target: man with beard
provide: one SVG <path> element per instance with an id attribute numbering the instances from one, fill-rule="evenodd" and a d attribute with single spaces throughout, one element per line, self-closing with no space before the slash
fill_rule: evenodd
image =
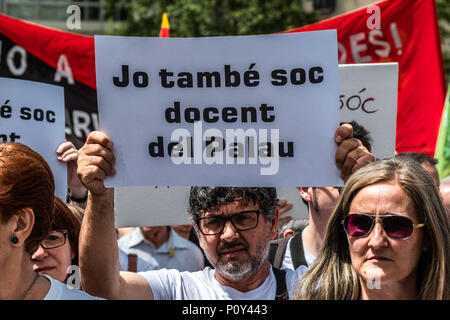
<path id="1" fill-rule="evenodd" d="M 194 228 L 196 228 L 201 246 L 214 269 L 207 268 L 197 272 L 183 272 L 163 269 L 139 273 L 120 272 L 114 220 L 114 190 L 105 188 L 103 181 L 106 177 L 115 174 L 114 164 L 115 160 L 112 150 L 112 142 L 103 132 L 92 132 L 88 137 L 85 145 L 80 149 L 78 161 L 78 173 L 83 183 L 89 191 L 89 196 L 80 236 L 80 263 L 82 286 L 85 291 L 109 299 L 244 299 L 248 300 L 273 299 L 284 294 L 287 288 L 292 295 L 293 285 L 305 268 L 288 271 L 280 277 L 275 278 L 274 270 L 266 258 L 269 246 L 269 241 L 277 236 L 279 211 L 277 207 L 276 188 L 241 188 L 199 187 L 191 189 L 189 210 Z M 342 177 L 348 176 L 359 167 L 375 160 L 359 140 L 352 138 L 353 131 L 351 125 L 345 125 L 338 128 L 335 135 L 335 141 L 338 145 L 335 158 Z"/>

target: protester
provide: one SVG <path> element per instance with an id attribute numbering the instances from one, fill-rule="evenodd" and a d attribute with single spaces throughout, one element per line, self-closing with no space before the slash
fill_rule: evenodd
<path id="1" fill-rule="evenodd" d="M 32 256 L 33 270 L 40 274 L 47 274 L 55 279 L 65 283 L 69 275 L 74 271 L 73 277 L 78 277 L 72 281 L 76 284 L 80 284 L 79 273 L 75 270 L 69 270 L 71 266 L 78 266 L 78 240 L 81 227 L 81 218 L 73 213 L 65 203 L 57 197 L 54 197 L 54 216 L 49 233 Z"/>
<path id="2" fill-rule="evenodd" d="M 119 248 L 123 250 L 126 254 L 135 254 L 140 258 L 149 264 L 155 269 L 167 268 L 170 269 L 176 269 L 180 271 L 198 271 L 204 269 L 204 258 L 201 250 L 192 242 L 180 236 L 168 226 L 154 226 L 150 227 L 143 227 L 137 228 L 133 231 L 119 238 L 118 243 Z M 137 271 L 145 271 L 138 268 Z"/>
<path id="3" fill-rule="evenodd" d="M 414 152 L 404 152 L 396 155 L 396 157 L 406 157 L 414 160 L 421 164 L 422 166 L 428 174 L 430 174 L 433 179 L 438 187 L 439 187 L 440 183 L 439 173 L 436 167 L 438 160 L 424 153 Z"/>
<path id="4" fill-rule="evenodd" d="M 450 299 L 450 226 L 436 186 L 433 180 L 418 163 L 407 158 L 399 158 L 382 160 L 361 169 L 351 176 L 344 187 L 335 210 L 329 222 L 323 247 L 315 262 L 304 275 L 296 292 L 296 297 L 302 299 L 424 299 Z"/>
<path id="5" fill-rule="evenodd" d="M 213 196 L 211 204 L 202 202 L 204 212 L 199 213 L 201 218 L 217 214 L 217 221 L 223 221 L 224 228 L 216 235 L 204 235 L 206 223 L 197 220 L 192 223 L 197 228 L 201 246 L 215 268 L 193 273 L 170 270 L 159 270 L 142 273 L 133 273 L 119 272 L 118 252 L 114 222 L 114 191 L 104 187 L 103 179 L 115 174 L 112 142 L 103 132 L 92 132 L 88 137 L 85 145 L 80 149 L 78 163 L 78 173 L 83 183 L 89 191 L 88 201 L 80 237 L 80 264 L 82 276 L 82 286 L 87 292 L 107 298 L 152 299 L 274 299 L 276 295 L 276 283 L 274 274 L 266 257 L 269 241 L 276 237 L 278 213 L 276 194 L 276 188 L 256 188 L 262 192 L 243 194 L 238 198 L 230 197 L 225 203 Z M 352 137 L 352 127 L 345 124 L 336 130 L 335 141 L 338 145 L 335 157 L 337 166 L 341 169 L 341 175 L 344 179 L 360 167 L 375 159 L 360 142 Z M 229 223 L 221 218 L 229 218 L 231 213 L 236 213 L 247 210 L 257 213 L 258 220 L 251 230 L 241 231 L 246 228 L 236 220 L 240 218 L 249 218 L 246 214 L 237 215 Z M 279 294 L 285 293 L 284 284 L 287 289 L 292 289 L 292 284 L 303 271 L 300 267 L 297 271 L 287 271 L 285 277 L 280 277 Z M 202 190 L 193 188 L 190 201 Z M 255 255 L 264 258 L 257 262 Z M 239 232 L 231 223 L 238 224 Z M 255 220 L 242 219 L 242 223 Z M 233 191 L 230 187 L 223 190 Z M 153 281 L 158 278 L 163 282 Z"/>
<path id="6" fill-rule="evenodd" d="M 48 235 L 53 218 L 54 200 L 54 182 L 51 170 L 45 160 L 37 153 L 25 145 L 18 143 L 0 144 L 0 299 L 36 300 L 45 299 L 94 299 L 90 295 L 78 290 L 70 290 L 63 284 L 47 275 L 41 275 L 33 271 L 31 256 Z"/>
<path id="7" fill-rule="evenodd" d="M 274 267 L 282 269 L 290 269 L 294 270 L 301 265 L 311 266 L 321 249 L 325 235 L 327 224 L 337 202 L 339 195 L 338 188 L 332 187 L 299 187 L 298 190 L 303 201 L 308 207 L 308 225 L 301 229 L 301 232 L 288 239 L 280 239 L 272 242 L 269 253 L 269 259 Z M 353 128 L 353 137 L 359 140 L 369 153 L 372 147 L 372 138 L 369 131 L 362 125 L 355 121 L 348 122 Z M 341 125 L 345 124 L 341 121 Z"/>

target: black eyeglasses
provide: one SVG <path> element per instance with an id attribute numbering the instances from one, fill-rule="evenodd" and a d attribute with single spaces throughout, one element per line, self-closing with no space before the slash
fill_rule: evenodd
<path id="1" fill-rule="evenodd" d="M 257 227 L 259 218 L 259 214 L 263 212 L 260 208 L 259 210 L 253 210 L 243 211 L 227 216 L 217 215 L 213 215 L 201 218 L 195 219 L 200 231 L 205 235 L 216 235 L 222 233 L 224 229 L 226 222 L 230 221 L 234 228 L 239 231 L 245 231 L 253 229 Z"/>
<path id="2" fill-rule="evenodd" d="M 64 245 L 66 242 L 68 231 L 66 230 L 53 230 L 55 231 L 50 231 L 49 234 L 46 239 L 41 242 L 41 246 L 45 249 L 53 249 Z"/>
<path id="3" fill-rule="evenodd" d="M 382 223 L 383 228 L 388 236 L 393 239 L 402 240 L 409 238 L 412 234 L 415 228 L 421 228 L 426 224 L 414 224 L 410 218 L 396 214 L 385 214 L 378 216 L 365 213 L 353 213 L 346 216 L 342 222 L 345 231 L 349 236 L 357 238 L 369 236 L 377 219 Z"/>

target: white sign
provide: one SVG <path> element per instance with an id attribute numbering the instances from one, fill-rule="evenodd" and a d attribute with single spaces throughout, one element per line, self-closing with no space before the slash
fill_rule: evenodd
<path id="1" fill-rule="evenodd" d="M 190 187 L 151 186 L 153 187 L 123 187 L 115 188 L 115 221 L 116 227 L 154 226 L 186 224 L 191 224 L 187 210 L 189 202 L 189 193 Z"/>
<path id="2" fill-rule="evenodd" d="M 372 63 L 370 64 L 357 64 L 339 65 L 340 95 L 341 122 L 346 122 L 355 121 L 367 130 L 372 138 L 371 151 L 374 156 L 379 159 L 393 157 L 395 153 L 397 109 L 398 75 L 398 63 Z M 277 190 L 279 199 L 284 198 L 293 204 L 293 209 L 288 213 L 295 219 L 304 219 L 308 218 L 308 207 L 302 200 L 297 189 L 292 187 L 282 187 Z"/>
<path id="3" fill-rule="evenodd" d="M 62 87 L 31 81 L 6 78 L 0 78 L 0 142 L 20 142 L 30 147 L 41 155 L 48 163 L 53 173 L 55 181 L 55 195 L 65 201 L 67 192 L 67 172 L 66 165 L 57 160 L 57 156 L 56 151 L 58 147 L 65 139 L 64 87 Z"/>
<path id="4" fill-rule="evenodd" d="M 115 222 L 116 228 L 125 227 L 148 226 L 163 226 L 168 225 L 191 224 L 187 211 L 189 202 L 189 193 L 190 187 L 183 187 L 155 186 L 153 187 L 121 187 L 115 188 Z M 307 207 L 302 201 L 298 191 L 295 187 L 283 187 L 277 189 L 277 194 L 279 199 L 285 199 L 293 204 L 293 208 L 284 215 L 291 215 L 296 219 L 304 219 L 308 218 L 308 211 Z"/>
<path id="5" fill-rule="evenodd" d="M 370 64 L 359 64 L 339 65 L 340 93 L 341 122 L 346 122 L 355 121 L 368 130 L 372 139 L 372 152 L 376 158 L 386 158 L 393 157 L 395 153 L 397 109 L 398 75 L 398 63 L 372 63 Z"/>
<path id="6" fill-rule="evenodd" d="M 398 63 L 380 63 L 376 64 L 339 65 L 340 87 L 340 95 L 344 105 L 341 109 L 341 122 L 355 120 L 370 132 L 372 139 L 372 152 L 377 158 L 392 157 L 395 153 L 395 139 L 397 99 L 397 85 Z M 190 223 L 187 212 L 189 191 L 189 187 L 137 187 L 130 188 L 116 188 L 115 194 L 116 214 L 116 223 L 117 227 L 136 226 L 184 224 Z M 277 187 L 278 199 L 285 199 L 292 203 L 294 207 L 285 215 L 291 215 L 295 219 L 308 219 L 308 208 L 303 202 L 298 191 L 295 187 Z M 361 99 L 359 107 L 357 102 Z"/>
<path id="7" fill-rule="evenodd" d="M 113 140 L 117 174 L 104 182 L 108 187 L 162 185 L 180 186 L 201 185 L 242 186 L 250 184 L 255 186 L 336 185 L 340 183 L 339 173 L 334 162 L 336 147 L 333 137 L 339 121 L 339 111 L 335 106 L 338 99 L 338 79 L 336 30 L 272 35 L 200 38 L 151 38 L 95 36 L 97 90 L 100 128 Z"/>

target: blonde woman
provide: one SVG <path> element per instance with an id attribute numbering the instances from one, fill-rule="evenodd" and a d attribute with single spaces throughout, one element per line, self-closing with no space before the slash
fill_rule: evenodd
<path id="1" fill-rule="evenodd" d="M 296 290 L 296 299 L 356 299 L 370 300 L 393 299 L 450 299 L 450 226 L 435 183 L 417 162 L 406 159 L 390 159 L 375 162 L 360 169 L 348 179 L 342 191 L 337 205 L 330 219 L 323 247 L 315 262 L 304 275 Z"/>

